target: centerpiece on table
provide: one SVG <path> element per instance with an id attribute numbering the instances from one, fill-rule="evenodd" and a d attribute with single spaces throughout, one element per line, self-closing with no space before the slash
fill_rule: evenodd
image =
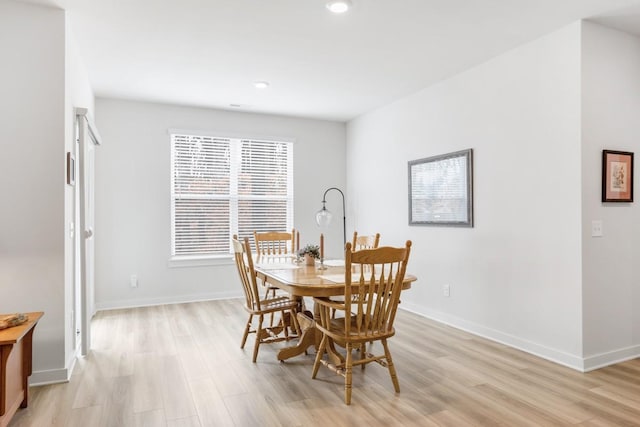
<path id="1" fill-rule="evenodd" d="M 306 265 L 315 265 L 315 260 L 320 258 L 320 246 L 312 244 L 308 244 L 298 251 L 298 255 L 300 258 L 304 258 Z"/>

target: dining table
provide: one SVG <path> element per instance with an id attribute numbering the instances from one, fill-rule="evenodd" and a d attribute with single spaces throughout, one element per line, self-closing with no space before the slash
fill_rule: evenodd
<path id="1" fill-rule="evenodd" d="M 277 288 L 287 293 L 299 302 L 299 308 L 297 318 L 302 333 L 296 345 L 280 349 L 277 356 L 278 360 L 283 361 L 306 352 L 310 346 L 318 347 L 322 334 L 315 328 L 315 323 L 319 318 L 319 313 L 315 309 L 313 313 L 305 309 L 304 297 L 332 297 L 344 295 L 345 287 L 345 265 L 344 260 L 327 260 L 310 265 L 298 261 L 295 257 L 285 256 L 270 256 L 268 257 L 257 257 L 254 264 L 256 275 L 265 285 Z M 413 282 L 418 279 L 412 274 L 405 274 L 403 285 L 403 291 L 410 288 Z"/>

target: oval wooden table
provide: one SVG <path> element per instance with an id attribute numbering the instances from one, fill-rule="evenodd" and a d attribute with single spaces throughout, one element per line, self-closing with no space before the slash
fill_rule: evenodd
<path id="1" fill-rule="evenodd" d="M 312 316 L 310 312 L 304 310 L 304 302 L 303 297 L 327 297 L 344 295 L 344 280 L 345 268 L 343 264 L 338 266 L 336 261 L 328 261 L 323 270 L 318 262 L 314 267 L 295 263 L 293 259 L 277 257 L 279 258 L 257 258 L 255 262 L 256 275 L 268 285 L 281 289 L 300 301 L 301 307 L 297 316 L 302 332 L 297 345 L 281 349 L 278 354 L 278 360 L 284 360 L 302 354 L 311 346 L 318 346 L 321 334 L 316 334 L 314 315 L 317 319 L 318 312 Z M 406 273 L 403 284 L 403 290 L 409 289 L 412 283 L 418 279 L 414 276 Z"/>

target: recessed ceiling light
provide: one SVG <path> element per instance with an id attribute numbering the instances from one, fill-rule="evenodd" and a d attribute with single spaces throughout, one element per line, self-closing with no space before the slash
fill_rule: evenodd
<path id="1" fill-rule="evenodd" d="M 353 3 L 349 0 L 337 0 L 335 1 L 329 1 L 326 3 L 326 7 L 332 12 L 338 14 L 344 13 L 345 12 L 349 10 Z"/>
<path id="2" fill-rule="evenodd" d="M 269 82 L 265 81 L 255 81 L 254 84 L 255 87 L 259 89 L 264 89 L 268 87 L 269 87 Z"/>

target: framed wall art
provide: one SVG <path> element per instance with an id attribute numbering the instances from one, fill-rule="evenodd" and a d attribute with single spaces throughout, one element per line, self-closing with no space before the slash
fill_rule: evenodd
<path id="1" fill-rule="evenodd" d="M 472 148 L 442 155 L 410 161 L 408 163 L 409 225 L 429 225 L 473 227 L 473 190 L 472 186 L 473 164 L 473 155 Z"/>
<path id="2" fill-rule="evenodd" d="M 602 202 L 633 202 L 633 163 L 634 153 L 630 152 L 607 150 L 603 150 L 602 165 Z"/>

